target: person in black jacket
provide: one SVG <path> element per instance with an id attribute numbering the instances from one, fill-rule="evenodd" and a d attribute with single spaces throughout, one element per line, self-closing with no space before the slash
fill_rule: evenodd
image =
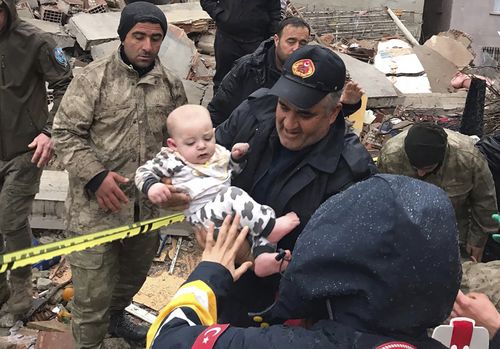
<path id="1" fill-rule="evenodd" d="M 217 92 L 207 107 L 210 113 L 215 128 L 228 118 L 233 110 L 247 98 L 252 93 L 260 88 L 271 88 L 281 75 L 281 70 L 284 63 L 288 56 L 299 48 L 304 46 L 309 42 L 310 36 L 310 27 L 305 21 L 297 17 L 289 17 L 280 22 L 277 33 L 271 38 L 262 42 L 255 51 L 238 59 L 230 71 L 224 78 L 220 84 Z"/>
<path id="2" fill-rule="evenodd" d="M 299 216 L 301 224 L 278 243 L 279 248 L 293 250 L 296 239 L 315 210 L 329 197 L 372 175 L 376 170 L 370 156 L 355 134 L 347 132 L 339 101 L 345 81 L 345 65 L 337 55 L 327 48 L 312 45 L 303 47 L 293 53 L 286 62 L 281 77 L 271 90 L 260 89 L 234 111 L 230 118 L 216 129 L 216 141 L 229 149 L 237 142 L 249 142 L 250 148 L 243 171 L 233 179 L 233 184 L 245 190 L 256 200 L 273 208 L 278 215 L 293 211 Z M 223 319 L 234 324 L 249 325 L 247 313 L 252 310 L 264 308 L 273 302 L 279 277 L 258 278 L 250 271 L 238 283 L 221 313 Z M 253 297 L 246 296 L 250 292 L 255 293 Z"/>
<path id="3" fill-rule="evenodd" d="M 436 186 L 409 177 L 386 174 L 373 176 L 332 197 L 316 211 L 297 242 L 291 262 L 283 275 L 277 300 L 268 310 L 255 316 L 261 328 L 239 328 L 217 322 L 218 316 L 236 280 L 249 268 L 248 262 L 237 268 L 234 262 L 237 250 L 244 240 L 245 231 L 238 235 L 236 218 L 229 232 L 229 219 L 219 233 L 217 242 L 213 242 L 213 231 L 208 234 L 202 261 L 171 301 L 160 313 L 148 332 L 147 349 L 192 348 L 238 349 L 255 348 L 291 349 L 297 348 L 338 349 L 445 349 L 444 345 L 428 337 L 427 329 L 441 324 L 451 312 L 460 282 L 460 259 L 458 250 L 457 227 L 453 208 L 445 192 Z M 283 319 L 304 319 L 302 328 L 279 325 Z"/>
<path id="4" fill-rule="evenodd" d="M 494 180 L 497 200 L 497 204 L 500 204 L 500 132 L 484 137 L 480 141 L 476 143 L 476 146 L 486 159 Z M 500 243 L 495 241 L 490 234 L 487 240 L 482 260 L 483 262 L 487 262 L 495 260 L 500 260 Z"/>
<path id="5" fill-rule="evenodd" d="M 200 0 L 201 6 L 210 16 L 215 21 L 217 29 L 214 46 L 216 65 L 216 72 L 213 79 L 214 85 L 214 93 L 215 95 L 221 81 L 231 68 L 235 60 L 254 51 L 263 40 L 267 39 L 277 31 L 280 18 L 281 5 L 279 0 Z"/>
<path id="6" fill-rule="evenodd" d="M 280 22 L 278 32 L 271 38 L 262 42 L 255 52 L 244 56 L 237 60 L 234 66 L 221 82 L 216 93 L 207 107 L 211 115 L 212 123 L 216 127 L 227 119 L 235 108 L 259 88 L 271 88 L 281 76 L 283 66 L 287 58 L 295 51 L 308 43 L 310 36 L 310 27 L 305 21 L 297 17 L 289 17 Z M 346 84 L 341 100 L 345 116 L 349 115 L 361 107 L 361 96 L 364 92 L 357 83 L 351 81 Z"/>

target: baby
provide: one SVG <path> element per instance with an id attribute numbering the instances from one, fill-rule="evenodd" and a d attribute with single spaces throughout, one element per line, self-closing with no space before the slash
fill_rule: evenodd
<path id="1" fill-rule="evenodd" d="M 192 200 L 189 207 L 184 213 L 191 224 L 207 227 L 213 222 L 216 228 L 221 226 L 222 222 L 227 215 L 240 215 L 240 226 L 248 226 L 252 254 L 254 258 L 254 272 L 261 277 L 277 273 L 286 268 L 291 252 L 287 250 L 283 261 L 279 261 L 283 256 L 276 252 L 276 243 L 300 223 L 298 216 L 293 211 L 277 219 L 272 208 L 257 203 L 242 189 L 230 186 L 231 172 L 240 173 L 243 156 L 248 152 L 248 143 L 236 143 L 230 152 L 215 142 L 215 132 L 207 109 L 199 105 L 185 105 L 175 109 L 167 118 L 167 128 L 170 136 L 167 140 L 167 147 L 162 148 L 155 158 L 138 168 L 135 178 L 136 185 L 155 205 L 167 202 L 171 195 L 167 186 L 161 182 L 162 178 L 171 178 L 174 187 L 189 194 Z"/>

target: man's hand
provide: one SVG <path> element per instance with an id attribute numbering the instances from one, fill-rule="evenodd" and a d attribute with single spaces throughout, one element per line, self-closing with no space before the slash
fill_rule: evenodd
<path id="1" fill-rule="evenodd" d="M 248 231 L 248 227 L 244 227 L 239 233 L 239 217 L 237 214 L 231 224 L 231 216 L 226 217 L 219 231 L 217 241 L 214 241 L 214 226 L 212 223 L 206 235 L 206 242 L 204 251 L 202 255 L 202 261 L 206 261 L 218 263 L 225 267 L 231 274 L 235 282 L 252 266 L 252 262 L 246 261 L 237 268 L 235 265 L 235 260 L 239 250 L 245 241 Z"/>
<path id="2" fill-rule="evenodd" d="M 169 178 L 163 178 L 161 183 L 165 184 L 171 195 L 169 199 L 161 206 L 174 211 L 182 211 L 188 208 L 190 203 L 191 199 L 189 195 L 183 192 L 178 191 L 172 184 L 172 180 Z"/>
<path id="3" fill-rule="evenodd" d="M 360 101 L 362 96 L 365 92 L 359 84 L 353 81 L 348 81 L 350 82 L 347 82 L 342 93 L 340 100 L 341 103 L 345 104 L 349 104 L 351 105 L 356 104 Z"/>
<path id="4" fill-rule="evenodd" d="M 450 317 L 467 317 L 475 320 L 477 326 L 484 326 L 488 331 L 491 339 L 500 328 L 500 314 L 496 309 L 492 302 L 488 298 L 487 296 L 481 293 L 470 293 L 466 295 L 459 291 Z"/>
<path id="5" fill-rule="evenodd" d="M 115 172 L 109 171 L 105 178 L 97 190 L 95 194 L 100 208 L 106 211 L 118 212 L 121 208 L 121 205 L 129 202 L 128 198 L 118 185 L 121 183 L 128 183 L 129 180 Z"/>
<path id="6" fill-rule="evenodd" d="M 158 205 L 166 203 L 170 198 L 172 195 L 166 184 L 160 183 L 156 183 L 151 186 L 148 191 L 148 197 L 151 202 Z"/>
<path id="7" fill-rule="evenodd" d="M 42 133 L 33 139 L 33 141 L 27 146 L 31 149 L 35 149 L 34 153 L 31 160 L 32 163 L 36 163 L 38 168 L 41 168 L 47 164 L 52 157 L 54 153 L 54 144 L 53 139 Z"/>
<path id="8" fill-rule="evenodd" d="M 237 160 L 244 156 L 248 151 L 249 147 L 249 144 L 247 143 L 236 143 L 232 148 L 231 153 L 231 157 L 235 160 Z"/>
<path id="9" fill-rule="evenodd" d="M 473 258 L 475 262 L 481 262 L 483 253 L 484 251 L 484 247 L 476 247 L 469 244 L 466 245 L 466 250 L 469 255 Z"/>

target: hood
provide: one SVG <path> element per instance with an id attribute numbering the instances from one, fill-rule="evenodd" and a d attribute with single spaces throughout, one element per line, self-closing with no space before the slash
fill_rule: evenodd
<path id="1" fill-rule="evenodd" d="M 458 244 L 458 231 L 453 208 L 445 192 L 433 185 L 409 177 L 381 174 L 354 185 L 342 193 L 333 196 L 316 211 L 298 239 L 292 255 L 292 260 L 281 280 L 278 299 L 275 304 L 261 314 L 267 322 L 293 318 L 332 319 L 361 331 L 390 335 L 422 336 L 427 328 L 440 324 L 449 314 L 458 291 L 461 275 Z"/>
<path id="2" fill-rule="evenodd" d="M 18 18 L 17 10 L 16 9 L 15 0 L 0 0 L 0 6 L 1 6 L 7 9 L 8 14 L 7 25 L 4 31 L 1 32 L 4 32 L 11 29 L 14 22 L 16 22 Z"/>

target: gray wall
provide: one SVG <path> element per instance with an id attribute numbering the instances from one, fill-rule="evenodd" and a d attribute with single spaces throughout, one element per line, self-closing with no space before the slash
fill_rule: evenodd
<path id="1" fill-rule="evenodd" d="M 453 2 L 450 25 L 450 29 L 457 29 L 463 31 L 471 36 L 472 40 L 472 46 L 476 54 L 476 63 L 482 62 L 482 47 L 487 46 L 491 46 L 500 47 L 500 36 L 498 32 L 500 29 L 500 15 L 493 15 L 489 13 L 493 11 L 493 0 L 480 0 L 476 1 L 466 0 L 455 0 Z"/>

